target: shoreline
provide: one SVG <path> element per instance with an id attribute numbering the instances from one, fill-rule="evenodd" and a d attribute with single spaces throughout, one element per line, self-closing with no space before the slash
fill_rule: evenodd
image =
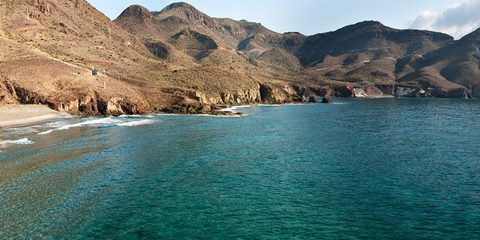
<path id="1" fill-rule="evenodd" d="M 1 105 L 0 103 L 0 130 L 7 128 L 28 126 L 43 122 L 44 121 L 62 117 L 69 116 L 69 113 L 61 112 L 51 109 L 47 105 L 31 104 L 9 104 Z M 206 114 L 214 116 L 245 116 L 243 112 L 236 111 L 240 108 L 265 105 L 278 106 L 289 104 L 306 104 L 299 102 L 290 102 L 292 103 L 270 104 L 252 104 L 240 105 L 226 106 Z M 394 96 L 369 96 L 367 97 L 356 97 L 361 99 L 392 98 Z"/>
<path id="2" fill-rule="evenodd" d="M 0 105 L 0 129 L 15 127 L 27 126 L 35 124 L 47 120 L 66 116 L 70 115 L 67 113 L 59 112 L 51 109 L 47 106 L 43 105 L 27 105 L 15 104 L 13 105 Z"/>

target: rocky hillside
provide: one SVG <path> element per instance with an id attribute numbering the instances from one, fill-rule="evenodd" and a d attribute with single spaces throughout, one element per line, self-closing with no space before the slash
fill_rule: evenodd
<path id="1" fill-rule="evenodd" d="M 131 71 L 143 61 L 148 63 L 148 49 L 137 39 L 113 23 L 106 17 L 97 11 L 85 1 L 62 1 L 25 0 L 21 1 L 0 1 L 0 90 L 0 101 L 4 103 L 40 103 L 47 104 L 57 110 L 74 113 L 95 114 L 112 114 L 141 112 L 148 110 L 148 102 L 144 99 L 138 86 L 121 80 L 120 76 L 127 76 L 124 72 Z M 101 79 L 90 74 L 93 66 L 103 75 Z M 133 66 L 127 70 L 122 65 Z M 104 81 L 109 89 L 103 89 Z M 126 42 L 134 43 L 127 47 Z"/>
<path id="2" fill-rule="evenodd" d="M 281 34 L 269 30 L 260 24 L 241 20 L 211 18 L 187 3 L 175 3 L 158 12 L 152 12 L 140 6 L 132 6 L 125 10 L 114 22 L 131 33 L 141 37 L 152 53 L 158 57 L 167 61 L 179 63 L 179 58 L 189 62 L 182 65 L 194 64 L 205 65 L 227 66 L 272 83 L 276 84 L 291 94 L 308 94 L 348 96 L 389 95 L 398 93 L 398 96 L 467 97 L 472 96 L 468 86 L 441 76 L 438 72 L 426 71 L 412 63 L 426 54 L 451 45 L 455 40 L 449 35 L 428 31 L 393 29 L 374 21 L 367 21 L 347 26 L 336 31 L 309 36 L 293 32 Z M 394 91 L 397 86 L 408 89 L 405 91 Z"/>
<path id="3" fill-rule="evenodd" d="M 37 103 L 46 104 L 57 110 L 78 114 L 129 114 L 156 111 L 181 112 L 185 113 L 208 112 L 222 105 L 289 101 L 289 96 L 265 82 L 228 66 L 209 64 L 201 64 L 181 49 L 168 43 L 164 46 L 171 48 L 168 53 L 170 57 L 162 58 L 156 56 L 151 50 L 157 47 L 124 30 L 83 0 L 32 0 L 12 1 L 0 1 L 0 103 Z M 218 52 L 220 59 L 231 54 L 226 50 Z M 237 61 L 247 61 L 233 54 Z M 161 56 L 162 48 L 154 52 Z M 260 91 L 264 86 L 272 91 Z M 97 74 L 93 75 L 93 68 Z"/>
<path id="4" fill-rule="evenodd" d="M 480 55 L 478 45 L 480 33 L 477 31 L 457 41 L 445 34 L 427 31 L 392 29 L 372 20 L 351 25 L 336 31 L 309 36 L 298 33 L 276 33 L 258 23 L 241 20 L 211 18 L 187 3 L 174 3 L 159 11 L 151 11 L 139 5 L 130 6 L 113 22 L 84 0 L 0 0 L 0 103 L 43 103 L 54 109 L 79 114 L 128 114 L 155 111 L 187 113 L 211 112 L 222 106 L 255 103 L 277 103 L 290 102 L 310 95 L 352 97 L 392 95 L 403 97 L 476 97 L 480 95 L 478 80 Z"/>
<path id="5" fill-rule="evenodd" d="M 477 30 L 457 41 L 453 42 L 442 48 L 429 52 L 422 56 L 412 60 L 405 66 L 412 71 L 398 80 L 400 81 L 407 82 L 417 82 L 424 88 L 431 88 L 438 89 L 438 85 L 445 85 L 446 90 L 438 92 L 436 95 L 440 97 L 456 97 L 455 92 L 448 91 L 448 86 L 457 87 L 460 85 L 465 88 L 463 91 L 457 90 L 458 94 L 462 94 L 466 97 L 472 97 L 476 98 L 480 97 L 480 83 L 479 79 L 480 73 L 480 30 Z"/>

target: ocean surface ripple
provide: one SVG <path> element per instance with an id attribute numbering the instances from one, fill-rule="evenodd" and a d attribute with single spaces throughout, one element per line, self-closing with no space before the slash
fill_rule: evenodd
<path id="1" fill-rule="evenodd" d="M 240 109 L 248 116 L 233 118 L 167 115 L 131 116 L 96 118 L 67 118 L 35 126 L 2 130 L 0 150 L 0 239 L 287 239 L 478 239 L 480 232 L 480 154 L 477 146 L 480 135 L 480 100 L 448 99 L 333 99 L 337 104 L 285 105 L 281 106 L 254 106 Z"/>

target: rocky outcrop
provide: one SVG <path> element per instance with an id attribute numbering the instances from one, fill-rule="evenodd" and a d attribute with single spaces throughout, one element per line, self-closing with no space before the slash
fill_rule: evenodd
<path id="1" fill-rule="evenodd" d="M 171 51 L 171 49 L 165 44 L 161 42 L 146 42 L 145 46 L 149 49 L 151 53 L 158 57 L 162 59 L 167 59 Z"/>
<path id="2" fill-rule="evenodd" d="M 472 98 L 472 94 L 469 90 L 465 88 L 460 86 L 456 88 L 447 89 L 439 87 L 435 88 L 431 88 L 423 89 L 422 87 L 411 85 L 394 85 L 393 95 L 396 97 L 420 98 L 430 97 L 441 98 Z"/>
<path id="3" fill-rule="evenodd" d="M 200 114 L 209 113 L 213 112 L 212 105 L 203 103 L 195 102 L 193 103 L 182 103 L 170 106 L 165 107 L 159 110 L 164 113 L 185 114 Z"/>
<path id="4" fill-rule="evenodd" d="M 145 22 L 147 19 L 153 21 L 154 19 L 154 15 L 147 9 L 139 5 L 132 5 L 124 10 L 121 15 L 126 16 L 134 17 L 139 19 L 143 19 Z"/>
<path id="5" fill-rule="evenodd" d="M 334 88 L 334 96 L 339 97 L 354 97 L 355 95 L 354 91 L 354 87 L 352 85 L 348 84 L 347 85 L 339 86 Z"/>
<path id="6" fill-rule="evenodd" d="M 8 79 L 4 77 L 0 77 L 0 80 L 2 80 L 2 82 L 0 82 L 0 102 L 2 102 L 6 104 L 18 104 L 18 98 L 16 95 L 15 89 L 13 85 Z"/>
<path id="7" fill-rule="evenodd" d="M 247 89 L 231 91 L 224 91 L 218 94 L 211 94 L 199 91 L 195 91 L 176 89 L 163 89 L 163 91 L 176 97 L 177 101 L 171 106 L 166 106 L 160 109 L 160 111 L 169 113 L 190 114 L 201 114 L 199 113 L 213 114 L 217 115 L 217 110 L 223 106 L 229 106 L 264 103 L 273 104 L 279 104 L 293 101 L 293 97 L 283 91 L 280 87 L 273 85 L 262 83 L 260 83 L 254 87 Z"/>
<path id="8" fill-rule="evenodd" d="M 472 98 L 472 96 L 471 92 L 467 89 L 463 87 L 457 87 L 459 88 L 447 89 L 435 89 L 431 92 L 426 92 L 429 94 L 434 97 L 439 98 L 462 98 L 467 99 Z"/>
<path id="9" fill-rule="evenodd" d="M 263 103 L 268 103 L 275 104 L 289 102 L 292 100 L 292 96 L 289 95 L 285 93 L 281 90 L 281 88 L 267 84 L 260 84 L 260 91 L 261 99 Z"/>
<path id="10" fill-rule="evenodd" d="M 417 86 L 399 85 L 395 85 L 394 92 L 393 90 L 393 95 L 396 97 L 410 97 L 412 98 L 419 97 L 424 94 L 426 93 L 426 91 Z"/>
<path id="11" fill-rule="evenodd" d="M 322 98 L 321 104 L 322 103 L 333 103 L 331 102 L 333 101 L 328 98 L 324 98 L 326 97 Z"/>
<path id="12" fill-rule="evenodd" d="M 375 88 L 376 88 L 381 91 L 383 95 L 392 96 L 394 95 L 394 92 L 395 84 L 375 84 Z"/>
<path id="13" fill-rule="evenodd" d="M 282 83 L 282 88 L 283 92 L 284 92 L 292 96 L 293 96 L 293 101 L 298 102 L 306 102 L 306 100 L 305 96 L 309 96 L 313 95 L 320 96 L 333 96 L 335 93 L 333 89 L 329 87 L 307 86 L 309 85 L 300 85 L 288 83 L 284 83 L 283 85 Z"/>
<path id="14" fill-rule="evenodd" d="M 319 101 L 316 100 L 316 96 L 310 96 L 308 102 L 311 103 L 316 103 Z"/>
<path id="15" fill-rule="evenodd" d="M 0 101 L 9 104 L 45 104 L 46 102 L 38 93 L 33 92 L 26 88 L 22 87 L 16 85 L 5 77 L 3 77 L 3 81 L 0 84 Z"/>
<path id="16" fill-rule="evenodd" d="M 361 98 L 366 98 L 381 97 L 385 96 L 385 94 L 373 84 L 367 84 L 369 85 L 365 85 L 353 88 L 354 97 Z M 386 94 L 389 95 L 391 94 Z"/>
<path id="17" fill-rule="evenodd" d="M 81 115 L 111 115 L 134 114 L 141 114 L 147 112 L 149 108 L 148 103 L 144 100 L 139 98 L 123 97 L 116 97 L 108 98 L 102 97 L 100 93 L 96 92 L 92 92 L 91 94 L 71 93 L 68 92 L 45 96 L 41 94 L 31 91 L 23 87 L 15 85 L 7 79 L 5 78 L 0 84 L 0 102 L 7 104 L 42 104 L 47 105 L 51 108 L 58 111 Z"/>
<path id="18" fill-rule="evenodd" d="M 37 6 L 38 10 L 44 14 L 47 15 L 49 15 L 51 12 L 49 3 L 44 0 L 35 0 L 34 4 Z"/>
<path id="19" fill-rule="evenodd" d="M 145 100 L 136 98 L 122 97 L 121 96 L 109 98 L 102 97 L 98 92 L 86 95 L 72 96 L 57 97 L 56 100 L 50 99 L 49 102 L 49 106 L 55 110 L 74 114 L 85 115 L 113 115 L 115 116 L 127 114 L 142 114 L 148 112 L 149 109 L 148 104 Z"/>
<path id="20" fill-rule="evenodd" d="M 389 93 L 385 94 L 374 84 L 367 84 L 369 85 L 362 86 L 362 88 L 364 92 L 367 96 L 374 97 L 382 96 L 387 95 L 392 95 Z"/>
<path id="21" fill-rule="evenodd" d="M 247 90 L 232 91 L 234 92 L 228 91 L 227 91 L 220 93 L 221 103 L 229 105 L 240 105 L 245 104 L 258 103 L 262 102 L 261 93 L 260 95 L 259 89 L 245 89 Z"/>

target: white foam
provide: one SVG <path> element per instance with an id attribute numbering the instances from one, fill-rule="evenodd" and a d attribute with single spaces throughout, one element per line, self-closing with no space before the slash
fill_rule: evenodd
<path id="1" fill-rule="evenodd" d="M 90 120 L 83 122 L 62 126 L 42 132 L 38 133 L 40 135 L 44 135 L 49 134 L 54 131 L 64 130 L 68 130 L 68 129 L 81 127 L 90 126 L 99 126 L 97 127 L 113 125 L 121 122 L 120 120 L 114 119 L 111 117 L 107 118 L 102 118 Z"/>
<path id="2" fill-rule="evenodd" d="M 59 130 L 67 130 L 71 128 L 87 126 L 106 126 L 119 123 L 120 122 L 122 121 L 115 119 L 111 118 L 113 117 L 110 117 L 106 118 L 101 118 L 78 123 L 64 126 L 60 127 Z"/>
<path id="3" fill-rule="evenodd" d="M 219 110 L 221 112 L 234 112 L 239 108 L 237 107 L 230 107 L 228 108 L 227 108 Z"/>
<path id="4" fill-rule="evenodd" d="M 121 118 L 142 118 L 142 116 L 140 115 L 121 115 L 117 117 Z"/>
<path id="5" fill-rule="evenodd" d="M 6 145 L 28 145 L 33 144 L 35 143 L 31 141 L 27 138 L 21 138 L 23 139 L 15 140 L 7 140 L 0 142 L 0 144 L 5 146 Z"/>
<path id="6" fill-rule="evenodd" d="M 34 128 L 37 126 L 30 126 L 26 127 L 12 128 L 7 129 L 9 130 L 7 131 L 13 132 L 17 134 L 28 134 L 34 132 L 32 133 L 39 132 Z"/>
<path id="7" fill-rule="evenodd" d="M 154 115 L 159 116 L 161 117 L 162 116 L 180 116 L 181 114 L 166 113 L 157 113 Z"/>
<path id="8" fill-rule="evenodd" d="M 38 133 L 38 135 L 45 135 L 49 134 L 55 130 L 57 129 L 50 129 L 52 130 L 48 130 L 43 132 Z"/>
<path id="9" fill-rule="evenodd" d="M 152 120 L 142 120 L 138 121 L 134 121 L 119 123 L 115 125 L 120 126 L 130 126 L 128 127 L 137 126 L 146 125 L 154 123 L 154 121 Z"/>
<path id="10" fill-rule="evenodd" d="M 83 122 L 61 126 L 45 131 L 38 133 L 40 135 L 44 135 L 49 134 L 55 131 L 68 130 L 73 128 L 88 127 L 88 126 L 93 127 L 97 127 L 120 126 L 137 126 L 151 124 L 155 121 L 148 119 L 137 120 L 140 116 L 132 116 L 134 117 L 126 116 L 118 118 L 118 117 L 94 118 L 90 118 Z"/>
<path id="11" fill-rule="evenodd" d="M 236 106 L 236 108 L 249 108 L 253 106 L 251 105 L 239 105 L 241 106 Z"/>
<path id="12" fill-rule="evenodd" d="M 209 116 L 219 118 L 238 118 L 248 116 L 247 114 L 243 114 L 241 115 L 207 115 Z"/>
<path id="13" fill-rule="evenodd" d="M 232 112 L 237 113 L 237 110 L 241 108 L 249 108 L 253 106 L 250 105 L 241 105 L 237 106 L 232 106 L 224 109 L 218 110 L 221 112 Z"/>

